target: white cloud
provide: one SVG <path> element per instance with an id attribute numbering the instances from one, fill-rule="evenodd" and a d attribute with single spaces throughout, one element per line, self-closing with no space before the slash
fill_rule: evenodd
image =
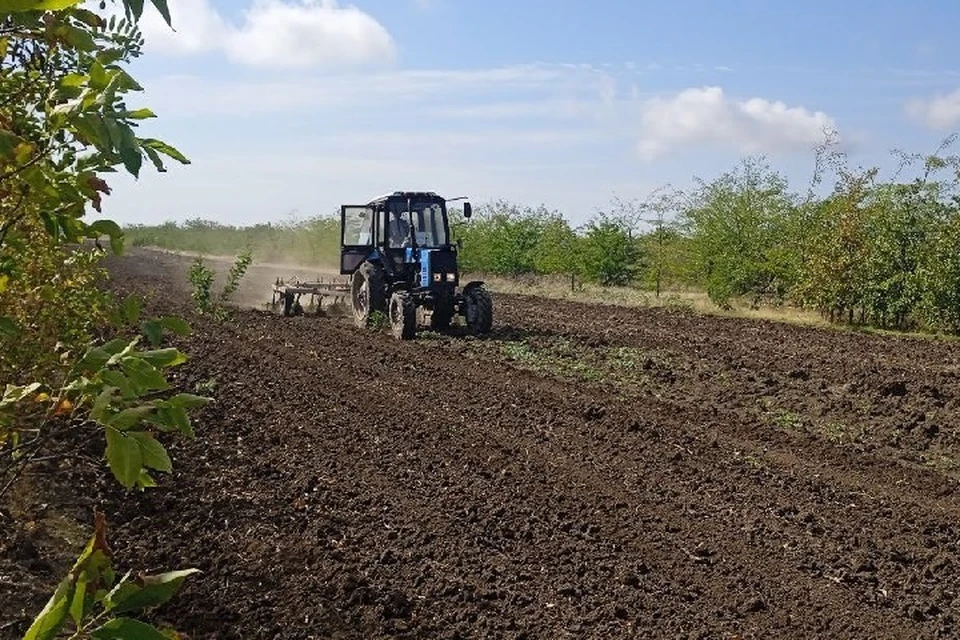
<path id="1" fill-rule="evenodd" d="M 719 86 L 687 89 L 670 98 L 655 98 L 644 102 L 641 113 L 641 137 L 638 148 L 642 156 L 649 160 L 667 153 L 679 147 L 718 144 L 735 147 L 739 151 L 749 153 L 806 150 L 823 140 L 824 130 L 836 130 L 834 119 L 820 111 L 812 112 L 802 107 L 788 107 L 785 103 L 758 98 L 735 100 L 726 96 Z"/>
<path id="2" fill-rule="evenodd" d="M 212 51 L 221 51 L 232 61 L 259 68 L 305 68 L 331 63 L 355 63 L 374 62 L 393 59 L 396 51 L 394 41 L 386 29 L 370 15 L 352 6 L 341 7 L 336 0 L 256 0 L 243 14 L 242 25 L 232 24 L 213 7 L 208 0 L 169 0 L 173 29 L 166 25 L 155 11 L 145 11 L 141 24 L 147 49 L 169 54 L 189 55 Z"/>
<path id="3" fill-rule="evenodd" d="M 554 65 L 517 65 L 489 69 L 467 70 L 401 70 L 370 73 L 332 73 L 303 77 L 248 81 L 227 81 L 191 75 L 175 75 L 143 80 L 152 107 L 166 115 L 188 116 L 294 112 L 321 107 L 380 109 L 384 107 L 383 99 L 389 100 L 392 110 L 402 104 L 427 104 L 431 115 L 438 115 L 446 109 L 449 116 L 463 107 L 488 105 L 491 99 L 500 99 L 515 92 L 530 92 L 544 100 L 555 100 L 554 95 L 560 91 L 582 92 L 584 80 L 579 72 Z M 520 110 L 542 112 L 552 107 L 527 105 Z M 482 109 L 471 115 L 479 118 Z M 568 101 L 568 109 L 576 104 Z"/>
<path id="4" fill-rule="evenodd" d="M 943 94 L 928 98 L 916 98 L 909 101 L 906 106 L 907 114 L 916 121 L 931 129 L 942 130 L 954 127 L 960 120 L 960 88 L 948 94 Z"/>

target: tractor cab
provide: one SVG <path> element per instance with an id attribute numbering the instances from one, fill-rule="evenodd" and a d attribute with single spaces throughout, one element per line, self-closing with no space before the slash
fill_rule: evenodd
<path id="1" fill-rule="evenodd" d="M 429 312 L 431 329 L 445 330 L 456 315 L 464 315 L 469 327 L 479 333 L 489 332 L 492 321 L 492 302 L 481 281 L 470 282 L 459 292 L 460 278 L 457 256 L 458 245 L 452 241 L 447 209 L 447 200 L 432 192 L 397 192 L 378 197 L 364 205 L 342 205 L 341 210 L 341 251 L 340 274 L 351 276 L 351 288 L 355 317 L 358 325 L 368 326 L 373 313 L 378 311 L 386 313 L 396 336 L 409 339 L 415 335 L 417 310 Z M 471 205 L 467 201 L 463 207 L 464 218 L 471 217 Z"/>

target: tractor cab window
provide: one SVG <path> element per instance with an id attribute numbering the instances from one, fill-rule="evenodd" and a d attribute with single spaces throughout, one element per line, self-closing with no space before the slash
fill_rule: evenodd
<path id="1" fill-rule="evenodd" d="M 430 247 L 439 247 L 448 243 L 441 205 L 437 203 L 424 203 L 413 209 L 413 218 L 416 240 L 419 246 Z"/>
<path id="2" fill-rule="evenodd" d="M 408 221 L 406 211 L 398 208 L 390 211 L 387 222 L 387 227 L 385 236 L 388 240 L 390 248 L 401 248 L 408 245 L 410 237 Z"/>
<path id="3" fill-rule="evenodd" d="M 345 246 L 367 246 L 372 245 L 373 213 L 370 208 L 361 206 L 343 206 L 342 211 L 343 234 L 342 241 Z"/>
<path id="4" fill-rule="evenodd" d="M 406 202 L 395 202 L 389 208 L 389 213 L 387 225 L 387 236 L 390 248 L 401 248 L 407 246 L 410 240 L 410 222 L 412 217 L 413 230 L 417 246 L 431 248 L 442 246 L 448 243 L 441 204 L 434 202 L 412 202 L 409 217 Z"/>

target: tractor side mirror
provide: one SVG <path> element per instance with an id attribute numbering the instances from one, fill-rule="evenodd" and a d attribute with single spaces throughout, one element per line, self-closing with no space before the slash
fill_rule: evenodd
<path id="1" fill-rule="evenodd" d="M 463 205 L 463 217 L 469 219 L 472 215 L 472 206 L 470 202 L 465 202 Z"/>

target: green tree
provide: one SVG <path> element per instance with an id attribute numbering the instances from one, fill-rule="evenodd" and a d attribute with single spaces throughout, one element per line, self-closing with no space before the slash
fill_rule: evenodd
<path id="1" fill-rule="evenodd" d="M 918 278 L 922 284 L 921 299 L 918 306 L 924 323 L 927 327 L 952 333 L 960 333 L 960 211 L 960 199 L 954 198 L 952 204 L 934 236 L 930 239 L 930 244 L 919 269 Z"/>
<path id="2" fill-rule="evenodd" d="M 554 213 L 544 220 L 540 232 L 534 256 L 534 270 L 540 274 L 574 274 L 577 270 L 577 256 L 579 249 L 579 240 L 574 230 L 567 221 L 559 213 Z"/>
<path id="3" fill-rule="evenodd" d="M 491 273 L 501 275 L 518 275 L 535 273 L 540 243 L 545 229 L 558 216 L 542 206 L 535 209 L 516 205 L 503 199 L 475 207 L 473 219 L 457 225 L 458 237 L 463 239 L 462 265 L 465 270 Z"/>
<path id="4" fill-rule="evenodd" d="M 584 277 L 605 286 L 622 286 L 630 284 L 636 276 L 640 255 L 637 243 L 633 237 L 630 230 L 622 220 L 612 219 L 603 214 L 598 214 L 586 225 L 580 247 L 581 272 Z"/>
<path id="5" fill-rule="evenodd" d="M 733 170 L 708 183 L 701 182 L 682 218 L 691 235 L 694 267 L 705 283 L 708 295 L 718 305 L 727 306 L 731 297 L 750 293 L 756 297 L 788 291 L 792 285 L 791 258 L 784 250 L 790 248 L 783 241 L 794 206 L 784 178 L 773 170 L 761 159 L 746 159 Z"/>

